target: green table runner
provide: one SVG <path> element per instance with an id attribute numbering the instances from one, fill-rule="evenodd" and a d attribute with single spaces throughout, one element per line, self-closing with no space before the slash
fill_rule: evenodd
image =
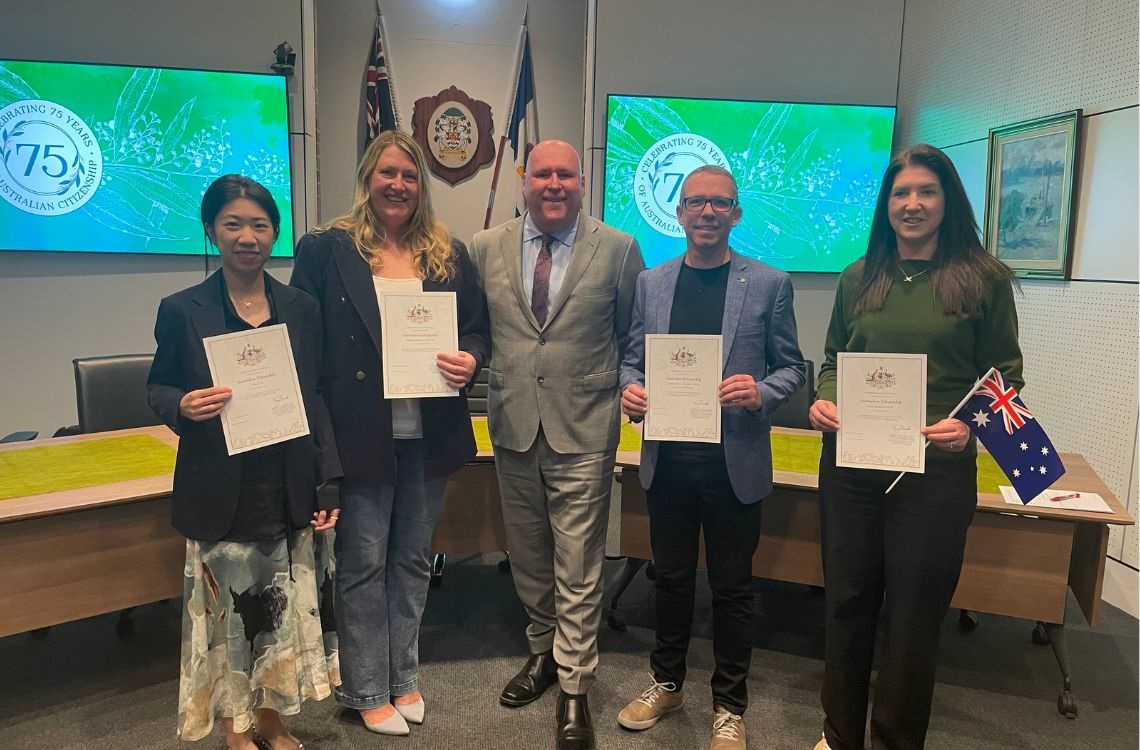
<path id="1" fill-rule="evenodd" d="M 53 445 L 0 452 L 0 500 L 103 485 L 173 473 L 175 449 L 155 438 L 143 434 Z"/>
<path id="2" fill-rule="evenodd" d="M 109 438 L 0 452 L 0 500 L 64 491 L 162 475 L 173 472 L 175 449 L 148 435 Z M 771 436 L 774 470 L 808 474 L 817 472 L 822 443 L 818 435 L 773 433 Z M 998 485 L 1009 482 L 988 453 L 978 455 L 978 491 L 986 493 L 999 493 Z M 622 423 L 618 451 L 640 450 L 641 438 L 635 427 Z M 473 420 L 473 426 L 478 450 L 491 451 L 491 445 L 486 420 Z"/>
<path id="3" fill-rule="evenodd" d="M 817 474 L 822 447 L 821 437 L 817 434 L 793 434 L 772 432 L 771 439 L 773 458 L 773 468 L 777 471 L 811 474 Z M 979 453 L 978 458 L 978 492 L 999 494 L 998 484 L 1009 484 L 1008 480 L 988 453 Z M 641 437 L 639 432 L 629 424 L 622 423 L 618 451 L 640 451 Z M 473 424 L 477 446 L 482 451 L 492 451 L 486 420 L 474 420 Z"/>

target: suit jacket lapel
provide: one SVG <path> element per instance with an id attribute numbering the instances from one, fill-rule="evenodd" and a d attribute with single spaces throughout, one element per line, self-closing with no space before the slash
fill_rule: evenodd
<path id="1" fill-rule="evenodd" d="M 555 318 L 566 302 L 592 260 L 599 246 L 598 229 L 596 223 L 585 216 L 581 216 L 570 258 L 570 262 L 557 297 L 553 302 L 547 320 L 548 325 Z"/>
<path id="2" fill-rule="evenodd" d="M 381 354 L 379 308 L 370 266 L 351 243 L 347 244 L 339 239 L 333 254 L 342 282 L 350 300 L 355 308 L 366 329 L 378 355 Z"/>
<path id="3" fill-rule="evenodd" d="M 507 229 L 504 237 L 498 248 L 502 262 L 509 285 L 515 296 L 520 308 L 534 327 L 539 328 L 524 292 L 521 279 L 522 237 L 523 219 L 516 220 L 512 226 Z M 490 286 L 485 278 L 484 284 Z"/>
<path id="4" fill-rule="evenodd" d="M 665 268 L 665 271 L 660 278 L 660 286 L 656 289 L 648 290 L 652 303 L 652 326 L 647 328 L 647 332 L 667 334 L 670 330 L 671 320 L 671 313 L 682 261 L 678 260 L 669 263 Z"/>
<path id="5" fill-rule="evenodd" d="M 196 335 L 200 338 L 204 338 L 227 333 L 222 300 L 222 288 L 221 271 L 219 270 L 198 286 L 192 297 L 197 306 L 191 316 Z"/>
<path id="6" fill-rule="evenodd" d="M 730 263 L 731 263 L 725 298 L 725 306 L 722 324 L 723 347 L 722 354 L 722 367 L 726 367 L 729 355 L 744 306 L 751 267 L 747 260 L 735 252 L 731 252 Z"/>

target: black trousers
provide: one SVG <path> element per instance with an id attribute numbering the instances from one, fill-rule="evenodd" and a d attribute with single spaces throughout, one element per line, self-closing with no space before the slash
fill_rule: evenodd
<path id="1" fill-rule="evenodd" d="M 662 450 L 652 486 L 647 493 L 652 549 L 656 574 L 656 645 L 649 662 L 656 681 L 683 685 L 686 673 L 686 656 L 691 635 L 700 533 L 704 531 L 706 566 L 712 594 L 714 669 L 711 684 L 714 704 L 741 715 L 747 707 L 747 677 L 751 660 L 753 623 L 751 567 L 760 532 L 761 503 L 743 504 L 733 494 L 722 451 L 696 452 L 680 450 Z"/>
<path id="2" fill-rule="evenodd" d="M 821 700 L 826 714 L 824 733 L 832 750 L 863 750 L 870 679 L 877 627 L 881 614 L 885 633 L 871 713 L 871 745 L 876 750 L 917 750 L 923 747 L 930 717 L 941 628 L 958 582 L 966 536 L 977 502 L 976 464 L 973 455 L 926 462 L 926 474 L 906 474 L 889 495 L 883 494 L 897 473 L 835 467 L 835 435 L 825 435 L 819 473 L 822 549 L 825 584 L 825 669 Z"/>

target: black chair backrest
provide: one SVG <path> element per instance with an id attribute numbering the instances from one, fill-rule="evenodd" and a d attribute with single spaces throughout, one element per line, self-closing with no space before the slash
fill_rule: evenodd
<path id="1" fill-rule="evenodd" d="M 38 435 L 38 431 L 17 431 L 0 438 L 0 443 L 4 443 L 25 441 L 34 440 Z"/>
<path id="2" fill-rule="evenodd" d="M 805 385 L 795 393 L 772 414 L 771 421 L 773 426 L 808 429 L 813 429 L 808 418 L 809 409 L 814 399 L 815 387 L 814 363 L 810 360 L 805 360 Z"/>
<path id="3" fill-rule="evenodd" d="M 487 407 L 488 375 L 486 367 L 480 369 L 467 394 L 468 406 L 470 414 L 475 415 L 487 415 Z"/>
<path id="4" fill-rule="evenodd" d="M 75 377 L 79 428 L 81 433 L 89 433 L 161 424 L 147 402 L 146 383 L 154 354 L 129 354 L 73 359 Z"/>

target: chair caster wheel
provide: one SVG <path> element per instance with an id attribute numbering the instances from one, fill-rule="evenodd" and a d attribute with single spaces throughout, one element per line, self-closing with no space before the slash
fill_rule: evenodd
<path id="1" fill-rule="evenodd" d="M 500 573 L 509 573 L 511 568 L 510 561 L 509 559 L 503 559 L 498 562 L 497 566 Z"/>
<path id="2" fill-rule="evenodd" d="M 430 587 L 436 588 L 442 585 L 444 569 L 446 564 L 446 554 L 442 553 L 437 553 L 434 557 L 432 562 L 430 579 L 429 584 Z"/>
<path id="3" fill-rule="evenodd" d="M 622 633 L 627 631 L 627 625 L 622 615 L 617 612 L 611 612 L 608 617 L 607 620 L 610 629 L 616 632 Z"/>
<path id="4" fill-rule="evenodd" d="M 1058 711 L 1068 719 L 1075 720 L 1078 715 L 1078 707 L 1075 699 L 1070 691 L 1062 691 L 1059 696 L 1057 703 Z"/>
<path id="5" fill-rule="evenodd" d="M 962 610 L 959 615 L 958 624 L 960 630 L 964 632 L 972 632 L 976 630 L 979 624 L 979 618 L 977 614 L 970 611 Z"/>
<path id="6" fill-rule="evenodd" d="M 1041 646 L 1050 645 L 1051 641 L 1050 635 L 1043 625 L 1039 623 L 1034 628 L 1031 634 L 1031 639 L 1034 644 Z"/>

